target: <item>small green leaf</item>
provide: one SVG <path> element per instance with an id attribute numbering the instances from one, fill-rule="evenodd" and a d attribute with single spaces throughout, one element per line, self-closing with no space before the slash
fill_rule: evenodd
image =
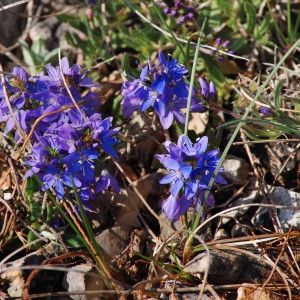
<path id="1" fill-rule="evenodd" d="M 52 203 L 48 203 L 46 209 L 47 207 L 47 215 L 46 220 L 47 222 L 51 222 L 53 218 L 54 212 L 53 205 Z"/>
<path id="2" fill-rule="evenodd" d="M 269 37 L 270 37 L 268 33 L 267 33 L 262 36 L 258 38 L 256 38 L 257 41 L 259 45 L 263 46 L 267 44 L 269 41 Z"/>
<path id="3" fill-rule="evenodd" d="M 26 183 L 25 194 L 29 201 L 32 201 L 32 198 L 33 194 L 38 192 L 40 187 L 38 182 L 37 181 L 34 177 L 29 177 L 26 179 Z"/>
<path id="4" fill-rule="evenodd" d="M 30 207 L 30 217 L 31 221 L 34 221 L 41 217 L 42 217 L 42 207 L 41 202 L 43 201 L 33 201 L 29 203 Z"/>
<path id="5" fill-rule="evenodd" d="M 19 40 L 20 46 L 21 44 L 22 52 L 24 60 L 28 66 L 33 67 L 40 64 L 38 63 L 40 63 L 35 53 L 31 50 L 26 42 L 22 40 Z"/>
<path id="6" fill-rule="evenodd" d="M 257 26 L 257 32 L 259 35 L 263 35 L 266 31 L 267 30 L 269 29 L 270 30 L 272 25 L 271 20 L 271 16 L 270 14 L 266 14 L 263 19 L 259 26 Z"/>
<path id="7" fill-rule="evenodd" d="M 30 242 L 31 242 L 37 239 L 38 238 L 33 231 L 30 230 L 28 233 L 27 237 L 27 241 Z M 34 222 L 29 225 L 34 229 L 38 231 L 40 229 L 41 225 L 41 224 L 37 222 Z M 30 250 L 34 250 L 39 248 L 42 244 L 42 242 L 38 242 L 36 243 L 35 243 L 30 246 L 29 247 Z"/>
<path id="8" fill-rule="evenodd" d="M 79 237 L 75 234 L 70 232 L 66 232 L 63 237 L 65 243 L 68 248 L 81 248 L 85 246 L 84 244 Z"/>
<path id="9" fill-rule="evenodd" d="M 274 90 L 274 106 L 276 114 L 277 112 L 282 106 L 282 99 L 281 94 L 283 86 L 285 81 L 284 80 L 280 80 L 282 81 L 279 81 Z"/>
<path id="10" fill-rule="evenodd" d="M 256 18 L 256 10 L 254 6 L 250 3 L 249 2 L 245 2 L 244 4 L 244 8 L 246 13 L 247 21 L 246 26 L 246 30 L 250 33 L 252 33 L 253 32 L 257 21 Z"/>

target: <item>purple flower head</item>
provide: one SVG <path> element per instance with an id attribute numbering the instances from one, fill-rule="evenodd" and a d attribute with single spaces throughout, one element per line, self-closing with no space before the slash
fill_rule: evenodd
<path id="1" fill-rule="evenodd" d="M 41 76 L 40 78 L 45 81 L 48 81 L 50 86 L 57 86 L 62 87 L 64 86 L 62 72 L 66 81 L 66 82 L 69 87 L 77 88 L 80 86 L 84 87 L 88 87 L 99 86 L 93 83 L 93 79 L 89 78 L 85 78 L 86 74 L 87 73 L 81 74 L 81 70 L 79 66 L 75 64 L 70 68 L 68 60 L 65 56 L 61 60 L 61 70 L 60 66 L 54 67 L 50 64 L 46 64 L 46 70 L 49 75 Z"/>
<path id="2" fill-rule="evenodd" d="M 80 152 L 76 151 L 71 153 L 64 157 L 61 161 L 62 163 L 67 165 L 68 168 L 67 168 L 69 172 L 71 172 L 75 179 L 75 176 L 79 178 L 80 177 L 83 182 L 90 184 L 94 183 L 95 179 L 94 173 L 95 165 L 95 159 L 99 158 L 99 154 L 96 150 L 84 149 Z"/>
<path id="3" fill-rule="evenodd" d="M 171 55 L 167 55 L 167 59 L 164 55 L 162 51 L 158 51 L 158 56 L 161 66 L 162 64 L 162 72 L 166 81 L 174 85 L 178 82 L 184 80 L 184 76 L 187 75 L 188 71 L 184 66 L 178 63 L 176 59 L 171 59 Z"/>
<path id="4" fill-rule="evenodd" d="M 190 12 L 185 16 L 187 19 L 192 19 L 194 17 L 194 13 Z"/>
<path id="5" fill-rule="evenodd" d="M 27 158 L 24 164 L 25 164 L 31 167 L 31 169 L 27 171 L 24 177 L 24 179 L 33 175 L 41 171 L 42 170 L 46 169 L 47 165 L 47 159 L 46 159 L 50 154 L 48 150 L 43 147 L 42 147 L 37 143 L 35 143 L 32 148 L 32 152 L 30 156 L 32 158 Z"/>
<path id="6" fill-rule="evenodd" d="M 175 160 L 171 158 L 165 157 L 165 158 L 161 160 L 161 161 L 164 166 L 164 167 L 168 169 L 170 173 L 162 178 L 160 181 L 161 184 L 165 184 L 172 183 L 171 189 L 171 193 L 175 198 L 183 186 L 184 184 L 184 180 L 188 178 L 192 170 L 192 166 L 184 163 L 180 164 Z"/>
<path id="7" fill-rule="evenodd" d="M 133 81 L 127 81 L 123 84 L 121 88 L 121 92 L 123 97 L 121 104 L 123 107 L 123 116 L 128 117 L 132 115 L 134 111 L 138 109 L 143 101 L 141 95 L 143 95 L 144 90 L 147 88 L 145 84 L 146 77 L 149 71 L 149 68 L 147 64 L 142 70 L 139 79 L 133 79 Z"/>
<path id="8" fill-rule="evenodd" d="M 180 149 L 181 147 L 181 150 L 184 160 L 198 159 L 201 158 L 205 151 L 207 147 L 208 143 L 208 139 L 205 135 L 200 139 L 197 140 L 195 144 L 192 144 L 192 143 L 188 137 L 184 135 L 181 135 L 178 140 L 177 144 Z"/>
<path id="9" fill-rule="evenodd" d="M 169 220 L 173 219 L 176 221 L 184 214 L 186 213 L 189 208 L 192 204 L 193 203 L 189 200 L 183 195 L 179 198 L 175 197 L 171 194 L 167 199 L 163 201 L 162 206 L 162 211 L 163 211 Z"/>
<path id="10" fill-rule="evenodd" d="M 166 148 L 170 154 L 161 155 L 157 154 L 155 156 L 164 166 L 169 172 L 169 173 L 160 180 L 161 185 L 171 183 L 171 194 L 162 204 L 162 208 L 169 219 L 177 219 L 188 210 L 188 209 L 192 204 L 198 210 L 202 202 L 205 191 L 209 189 L 209 183 L 219 162 L 219 150 L 212 150 L 206 151 L 208 143 L 208 138 L 205 136 L 199 139 L 193 144 L 186 135 L 181 135 L 178 140 L 177 145 L 171 142 L 166 142 Z M 221 176 L 217 174 L 215 179 L 215 183 L 220 184 L 227 184 L 226 180 Z M 213 205 L 214 199 L 211 192 L 207 200 L 207 205 Z M 223 168 L 220 168 L 219 172 L 223 172 Z"/>
<path id="11" fill-rule="evenodd" d="M 201 96 L 203 97 L 205 101 L 215 101 L 217 98 L 217 90 L 215 86 L 211 80 L 209 84 L 204 80 L 204 79 L 200 77 L 199 80 L 200 85 L 201 89 Z"/>
<path id="12" fill-rule="evenodd" d="M 123 116 L 128 117 L 132 115 L 135 110 L 145 111 L 152 107 L 158 116 L 164 129 L 168 129 L 172 125 L 174 118 L 181 123 L 185 123 L 185 116 L 181 109 L 186 108 L 189 86 L 184 80 L 188 70 L 169 55 L 166 58 L 161 50 L 158 54 L 159 63 L 150 69 L 150 63 L 142 69 L 139 79 L 134 79 L 123 84 L 121 89 L 123 99 L 121 103 L 123 107 Z"/>
<path id="13" fill-rule="evenodd" d="M 85 0 L 85 3 L 89 5 L 94 5 L 98 4 L 98 0 Z"/>
<path id="14" fill-rule="evenodd" d="M 219 36 L 215 41 L 215 46 L 217 47 L 221 45 L 222 41 L 222 40 Z"/>
<path id="15" fill-rule="evenodd" d="M 186 18 L 186 16 L 181 16 L 176 19 L 176 22 L 178 25 L 182 25 L 184 22 Z"/>
<path id="16" fill-rule="evenodd" d="M 143 100 L 140 107 L 140 111 L 144 111 L 148 109 L 149 107 L 153 106 L 156 112 L 160 115 L 164 115 L 165 113 L 165 104 L 163 100 L 163 96 L 164 90 L 166 83 L 164 79 L 159 79 L 154 81 L 153 81 L 150 88 L 144 89 L 143 93 L 140 95 Z"/>
<path id="17" fill-rule="evenodd" d="M 224 41 L 222 45 L 224 49 L 225 48 L 228 48 L 230 46 L 230 42 L 231 41 L 227 40 L 225 41 Z"/>
<path id="18" fill-rule="evenodd" d="M 111 176 L 105 168 L 103 171 L 102 169 L 101 175 L 99 179 L 96 183 L 95 188 L 95 192 L 98 193 L 106 189 L 110 186 L 114 189 L 116 193 L 118 193 L 120 192 L 120 188 L 116 180 L 112 175 Z"/>
<path id="19" fill-rule="evenodd" d="M 260 111 L 263 115 L 269 117 L 267 116 L 272 116 L 274 115 L 274 111 L 270 108 L 265 107 L 262 107 L 261 106 Z"/>
<path id="20" fill-rule="evenodd" d="M 25 91 L 27 90 L 28 80 L 29 77 L 27 73 L 23 68 L 19 66 L 15 66 L 12 71 L 12 76 L 8 81 L 8 86 L 7 84 L 8 91 L 16 93 L 20 91 Z"/>
<path id="21" fill-rule="evenodd" d="M 218 51 L 228 52 L 226 53 L 231 54 L 233 53 L 233 51 L 229 49 L 230 43 L 229 39 L 223 42 L 222 43 L 222 39 L 219 37 L 215 40 L 214 47 L 215 45 L 215 49 L 212 49 L 211 52 L 219 61 L 223 61 L 224 59 L 224 54 Z"/>
<path id="22" fill-rule="evenodd" d="M 186 123 L 185 122 L 185 115 L 181 110 L 181 109 L 186 107 L 187 103 L 187 99 L 181 99 L 176 97 L 175 98 L 173 93 L 170 89 L 167 93 L 166 91 L 165 98 L 164 97 L 166 106 L 165 109 L 165 114 L 163 115 L 159 115 L 159 118 L 162 125 L 164 129 L 167 129 L 172 125 L 174 118 L 180 122 L 182 124 Z M 166 90 L 168 90 L 169 88 L 167 86 Z"/>
<path id="23" fill-rule="evenodd" d="M 170 13 L 170 8 L 169 7 L 165 7 L 163 11 L 164 11 L 164 15 L 165 13 L 166 15 Z"/>
<path id="24" fill-rule="evenodd" d="M 172 18 L 176 17 L 176 23 L 180 25 L 183 24 L 184 20 L 187 18 L 191 18 L 194 16 L 191 12 L 195 10 L 194 7 L 190 6 L 190 2 L 186 0 L 182 1 L 178 1 L 175 1 L 172 6 L 166 6 L 166 5 L 163 1 L 159 1 L 163 3 L 161 5 L 163 8 L 164 13 Z"/>
<path id="25" fill-rule="evenodd" d="M 47 170 L 47 174 L 43 177 L 43 181 L 42 190 L 45 191 L 52 187 L 55 188 L 56 193 L 59 199 L 63 199 L 65 191 L 65 186 L 73 188 L 72 181 L 70 175 L 54 167 L 49 167 Z M 79 188 L 81 187 L 81 183 L 77 178 L 73 178 L 75 188 Z"/>
<path id="26" fill-rule="evenodd" d="M 118 140 L 115 136 L 121 128 L 119 127 L 112 129 L 111 128 L 112 117 L 108 117 L 102 121 L 94 132 L 93 139 L 95 140 L 99 140 L 102 148 L 103 150 L 112 156 L 116 158 L 117 154 L 113 147 L 113 145 L 117 144 Z"/>

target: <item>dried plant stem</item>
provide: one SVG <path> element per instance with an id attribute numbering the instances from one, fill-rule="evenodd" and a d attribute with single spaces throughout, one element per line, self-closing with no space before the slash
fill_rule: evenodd
<path id="1" fill-rule="evenodd" d="M 17 130 L 20 136 L 23 140 L 25 140 L 26 134 L 24 130 L 20 127 L 20 125 L 17 120 L 10 102 L 9 97 L 7 91 L 6 84 L 6 80 L 4 76 L 2 64 L 0 62 L 0 76 L 2 84 L 3 91 L 6 102 L 11 116 L 13 119 Z"/>
<path id="2" fill-rule="evenodd" d="M 32 127 L 23 144 L 20 150 L 18 156 L 17 154 L 16 160 L 17 160 L 21 157 L 22 153 L 24 150 L 27 144 L 31 138 L 34 132 L 36 127 L 41 120 L 46 117 L 49 116 L 56 114 L 63 111 L 74 107 L 74 105 L 68 105 L 70 106 L 65 106 L 62 108 L 56 111 L 51 112 L 44 114 L 38 118 L 36 120 L 32 126 Z"/>
<path id="3" fill-rule="evenodd" d="M 72 94 L 66 81 L 65 76 L 63 73 L 63 71 L 61 61 L 61 57 L 60 48 L 58 53 L 59 59 L 59 67 L 60 71 L 63 81 L 65 87 L 74 105 L 80 114 L 84 121 L 85 119 L 86 123 L 88 121 L 87 118 L 80 108 L 78 104 L 75 100 Z"/>
<path id="4" fill-rule="evenodd" d="M 49 259 L 44 260 L 41 264 L 43 267 L 43 265 L 56 264 L 61 261 L 67 258 L 77 256 L 81 256 L 79 257 L 85 256 L 89 256 L 89 252 L 80 251 L 78 252 L 66 253 L 59 256 L 54 257 Z M 29 296 L 29 291 L 31 282 L 37 274 L 43 270 L 42 268 L 35 268 L 30 274 L 26 281 L 22 294 L 22 299 L 27 300 L 27 299 L 31 299 L 31 296 Z M 54 265 L 55 269 L 58 267 Z"/>
<path id="5" fill-rule="evenodd" d="M 253 144 L 270 143 L 283 143 L 296 142 L 300 142 L 300 140 L 299 138 L 296 138 L 292 139 L 285 139 L 267 140 L 250 141 L 236 142 L 235 141 L 232 145 L 234 146 L 248 144 Z M 294 153 L 294 152 L 295 151 L 291 152 Z"/>

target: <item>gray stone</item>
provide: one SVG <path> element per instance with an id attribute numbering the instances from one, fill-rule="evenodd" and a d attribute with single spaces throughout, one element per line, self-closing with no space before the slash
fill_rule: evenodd
<path id="1" fill-rule="evenodd" d="M 271 270 L 271 268 L 266 264 L 263 261 L 258 255 L 256 259 L 243 253 L 232 251 L 223 251 L 212 249 L 210 252 L 210 258 L 206 251 L 198 255 L 184 267 L 184 272 L 191 274 L 200 274 L 202 277 L 208 269 L 208 282 L 214 284 L 237 284 L 246 282 L 253 283 L 262 283 L 268 276 Z"/>
<path id="2" fill-rule="evenodd" d="M 286 189 L 282 187 L 275 187 L 270 194 L 271 199 L 274 204 L 283 206 L 296 207 L 293 209 L 287 209 L 283 208 L 277 209 L 278 217 L 280 221 L 282 228 L 287 232 L 291 226 L 295 227 L 300 229 L 300 194 Z M 252 223 L 258 228 L 262 226 L 264 227 L 268 227 L 266 224 L 271 222 L 267 208 L 260 208 L 252 220 Z"/>
<path id="3" fill-rule="evenodd" d="M 222 166 L 223 166 L 225 172 L 222 174 L 228 181 L 233 182 L 240 182 L 245 180 L 248 178 L 248 174 L 250 170 L 250 165 L 243 159 L 232 155 L 228 155 L 224 161 Z"/>
<path id="4" fill-rule="evenodd" d="M 62 285 L 68 292 L 73 293 L 78 292 L 78 295 L 75 294 L 68 296 L 72 299 L 76 300 L 99 299 L 92 296 L 88 296 L 84 294 L 85 291 L 102 290 L 107 288 L 104 282 L 99 275 L 94 271 L 92 265 L 82 264 L 70 268 L 70 271 L 65 274 L 62 281 Z"/>

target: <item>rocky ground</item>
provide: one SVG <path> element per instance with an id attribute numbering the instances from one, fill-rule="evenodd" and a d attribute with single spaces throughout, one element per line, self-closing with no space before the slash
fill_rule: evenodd
<path id="1" fill-rule="evenodd" d="M 192 249 L 188 247 L 183 220 L 169 221 L 161 210 L 161 204 L 168 194 L 168 186 L 157 184 L 166 171 L 152 167 L 155 153 L 164 153 L 165 132 L 155 122 L 151 113 L 134 116 L 128 123 L 122 125 L 122 133 L 118 137 L 120 142 L 117 146 L 118 158 L 116 162 L 106 160 L 107 168 L 115 174 L 121 186 L 121 192 L 116 196 L 111 189 L 91 202 L 90 220 L 105 263 L 121 294 L 111 287 L 111 279 L 104 278 L 98 271 L 93 256 L 80 245 L 71 249 L 64 245 L 64 232 L 58 233 L 56 243 L 45 235 L 40 247 L 30 248 L 23 230 L 22 215 L 9 209 L 5 201 L 17 201 L 12 192 L 21 179 L 8 172 L 13 164 L 16 175 L 20 175 L 21 166 L 14 159 L 14 149 L 0 139 L 0 163 L 1 231 L 0 235 L 1 259 L 0 297 L 20 299 L 117 299 L 123 297 L 127 299 L 198 299 L 200 293 L 203 299 L 300 299 L 299 276 L 299 222 L 300 218 L 299 167 L 299 137 L 281 135 L 277 140 L 251 142 L 245 132 L 241 130 L 223 164 L 227 185 L 215 185 L 213 191 L 216 201 L 215 206 L 209 208 L 202 216 L 194 238 Z M 83 53 L 66 42 L 65 33 L 78 30 L 56 17 L 63 12 L 75 17 L 88 8 L 77 1 L 51 1 L 44 0 L 28 2 L 0 11 L 0 62 L 7 73 L 16 65 L 26 66 L 21 48 L 22 40 L 30 45 L 44 36 L 47 51 L 60 48 L 63 55 L 69 55 L 80 65 L 83 61 Z M 120 95 L 120 88 L 123 82 L 123 76 L 117 64 L 104 64 L 98 68 L 101 87 L 99 94 L 99 111 L 104 114 L 112 111 L 114 99 Z M 208 113 L 201 116 L 194 114 L 190 126 L 198 135 L 209 132 L 210 121 Z M 221 136 L 220 151 L 224 150 L 232 134 L 232 128 L 225 128 L 217 133 Z M 246 87 L 238 80 L 248 78 L 245 72 L 241 77 L 235 76 L 236 88 Z M 233 118 L 224 111 L 220 114 L 226 121 Z M 121 50 L 117 58 L 126 54 L 126 49 Z M 1 0 L 4 7 L 12 2 Z M 237 113 L 236 108 L 225 107 L 233 112 Z M 137 22 L 133 15 L 130 21 Z M 237 112 L 242 114 L 243 107 Z M 192 209 L 187 216 L 192 216 Z"/>

